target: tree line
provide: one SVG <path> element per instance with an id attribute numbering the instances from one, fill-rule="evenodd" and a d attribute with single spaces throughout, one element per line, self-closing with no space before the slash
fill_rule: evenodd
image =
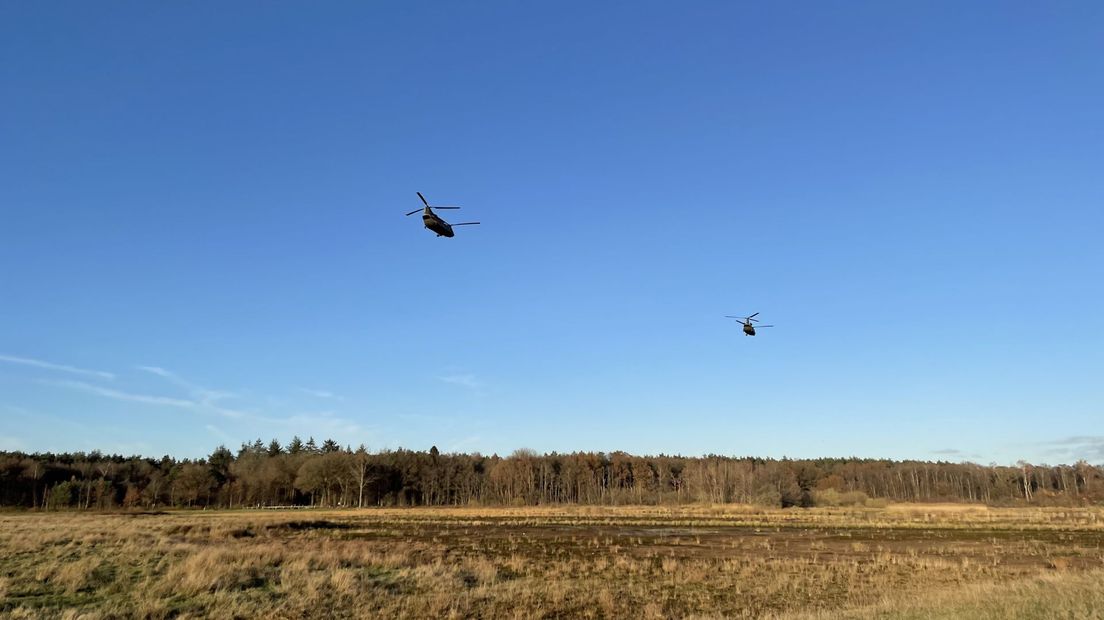
<path id="1" fill-rule="evenodd" d="M 479 505 L 742 503 L 785 507 L 877 501 L 942 501 L 996 504 L 1075 504 L 1104 501 L 1104 469 L 1081 461 L 1073 465 L 1033 465 L 1021 462 L 1015 466 L 851 458 L 791 459 L 717 456 L 638 456 L 620 452 L 537 453 L 521 449 L 506 457 L 403 449 L 371 452 L 362 446 L 354 450 L 327 439 L 319 446 L 312 438 L 305 442 L 296 437 L 284 446 L 279 441 L 243 443 L 236 453 L 221 445 L 203 459 L 150 458 L 77 452 L 64 454 L 0 452 L 0 506 L 48 510 L 185 507 L 234 508 L 276 506 L 314 506 L 337 507 Z"/>

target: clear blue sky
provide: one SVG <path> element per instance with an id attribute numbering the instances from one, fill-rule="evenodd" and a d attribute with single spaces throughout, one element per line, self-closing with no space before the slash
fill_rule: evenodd
<path id="1" fill-rule="evenodd" d="M 0 449 L 80 450 L 196 456 L 252 438 L 331 437 L 344 444 L 507 454 L 517 448 L 807 457 L 846 456 L 1050 463 L 1104 459 L 1104 9 L 1100 2 L 598 3 L 166 3 L 3 2 L 0 19 Z M 410 216 L 420 189 L 432 202 L 463 205 L 445 218 L 483 222 L 437 239 Z M 724 315 L 757 312 L 774 327 L 748 339 Z"/>

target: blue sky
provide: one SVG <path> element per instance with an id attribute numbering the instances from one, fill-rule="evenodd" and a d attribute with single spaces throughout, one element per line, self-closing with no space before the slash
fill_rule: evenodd
<path id="1" fill-rule="evenodd" d="M 661 3 L 187 3 L 9 3 L 0 10 L 0 449 L 80 450 L 197 456 L 253 438 L 332 437 L 343 444 L 507 453 L 517 448 L 807 457 L 850 456 L 1014 462 L 1104 462 L 1104 285 L 1104 118 L 1104 6 L 1099 3 Z M 439 240 L 403 213 L 418 207 L 417 190 L 438 204 L 463 205 L 445 219 L 482 221 Z M 724 315 L 757 312 L 774 327 L 748 339 Z"/>

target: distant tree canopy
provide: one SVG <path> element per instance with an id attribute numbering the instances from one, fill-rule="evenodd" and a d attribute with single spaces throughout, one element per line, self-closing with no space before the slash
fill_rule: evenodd
<path id="1" fill-rule="evenodd" d="M 1021 463 L 1014 467 L 965 463 L 878 460 L 851 458 L 798 460 L 716 456 L 636 456 L 622 452 L 604 453 L 539 454 L 521 449 L 507 457 L 441 453 L 435 446 L 426 451 L 397 450 L 372 453 L 362 446 L 355 450 L 328 439 L 319 446 L 312 437 L 305 442 L 296 436 L 284 447 L 278 440 L 243 443 L 236 454 L 221 445 L 205 459 L 144 458 L 92 453 L 55 454 L 0 452 L 0 506 L 46 509 L 90 509 L 178 507 L 246 507 L 292 505 L 340 507 L 433 505 L 470 505 L 746 503 L 786 507 L 859 502 L 865 500 L 979 502 L 990 504 L 1075 504 L 1104 501 L 1104 469 L 1082 461 L 1073 465 L 1039 466 Z"/>

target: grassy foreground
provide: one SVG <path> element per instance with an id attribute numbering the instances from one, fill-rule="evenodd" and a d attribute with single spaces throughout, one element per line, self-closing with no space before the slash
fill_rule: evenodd
<path id="1" fill-rule="evenodd" d="M 339 511 L 243 511 L 140 514 L 14 513 L 0 515 L 0 616 L 16 618 L 179 618 L 428 617 L 559 618 L 771 617 L 780 618 L 1104 618 L 1104 509 L 987 509 L 979 506 L 893 505 L 886 508 L 764 510 L 744 506 L 480 508 Z"/>

